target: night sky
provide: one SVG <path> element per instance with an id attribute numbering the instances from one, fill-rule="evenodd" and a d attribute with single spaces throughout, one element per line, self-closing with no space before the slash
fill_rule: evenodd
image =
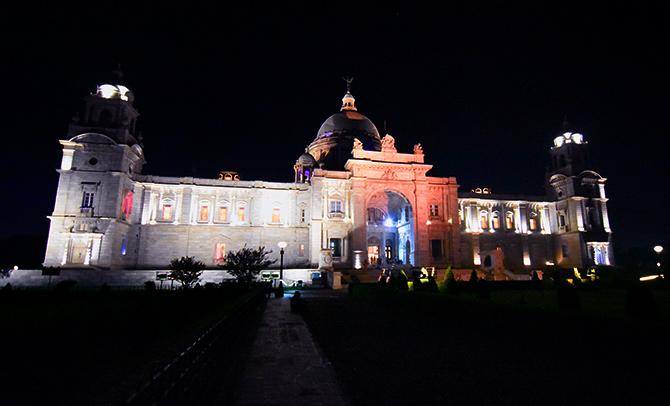
<path id="1" fill-rule="evenodd" d="M 327 117 L 338 111 L 346 88 L 341 76 L 354 75 L 353 90 L 359 111 L 393 136 L 400 151 L 410 151 L 413 144 L 422 142 L 433 176 L 456 176 L 463 190 L 486 185 L 498 193 L 542 194 L 549 149 L 566 115 L 572 131 L 583 133 L 591 148 L 594 169 L 608 179 L 609 211 L 617 249 L 665 242 L 669 224 L 666 192 L 669 81 L 667 9 L 661 5 L 632 6 L 617 3 L 597 6 L 535 3 L 531 6 L 511 6 L 498 2 L 448 8 L 444 10 L 389 8 L 364 10 L 344 2 L 329 10 L 293 8 L 272 11 L 252 4 L 245 11 L 220 8 L 111 6 L 97 11 L 28 9 L 3 27 L 1 72 L 4 79 L 0 130 L 3 137 L 1 183 L 3 192 L 0 238 L 46 235 L 55 195 L 61 154 L 59 143 L 83 96 L 110 79 L 110 72 L 121 64 L 125 85 L 135 92 L 147 160 L 144 173 L 177 176 L 215 177 L 219 169 L 237 170 L 245 180 L 292 181 L 294 163 Z"/>

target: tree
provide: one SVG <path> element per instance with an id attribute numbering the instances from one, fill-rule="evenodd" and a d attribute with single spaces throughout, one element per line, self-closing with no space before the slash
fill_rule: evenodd
<path id="1" fill-rule="evenodd" d="M 224 262 L 219 266 L 234 276 L 238 282 L 248 284 L 255 280 L 260 271 L 275 263 L 277 259 L 271 260 L 266 257 L 273 251 L 266 251 L 264 246 L 256 249 L 247 248 L 246 246 L 239 250 L 230 252 L 224 257 Z"/>
<path id="2" fill-rule="evenodd" d="M 199 280 L 205 266 L 203 262 L 195 260 L 195 257 L 183 257 L 179 258 L 174 258 L 171 262 L 168 268 L 171 271 L 169 275 L 171 279 L 176 280 L 181 283 L 184 289 L 188 289 Z"/>

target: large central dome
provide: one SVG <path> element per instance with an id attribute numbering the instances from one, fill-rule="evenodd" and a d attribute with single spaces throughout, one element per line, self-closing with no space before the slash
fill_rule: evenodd
<path id="1" fill-rule="evenodd" d="M 374 150 L 379 151 L 381 147 L 381 141 L 379 133 L 375 125 L 365 116 L 357 111 L 354 98 L 349 91 L 342 100 L 343 104 L 340 112 L 333 114 L 322 124 L 314 141 L 308 147 L 308 151 L 318 162 L 322 168 L 332 170 L 343 170 L 345 162 L 350 159 L 354 138 L 360 139 L 365 150 Z"/>

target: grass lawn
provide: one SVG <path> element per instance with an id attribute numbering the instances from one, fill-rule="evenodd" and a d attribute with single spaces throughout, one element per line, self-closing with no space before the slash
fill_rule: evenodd
<path id="1" fill-rule="evenodd" d="M 356 404 L 504 404 L 527 405 L 624 404 L 668 404 L 668 352 L 667 313 L 658 319 L 645 321 L 630 319 L 622 315 L 624 298 L 615 291 L 581 292 L 584 311 L 568 314 L 557 312 L 554 291 L 518 291 L 492 292 L 490 301 L 481 301 L 466 293 L 454 299 L 446 295 L 403 293 L 378 294 L 361 289 L 353 298 L 309 298 L 305 317 L 315 337 L 334 366 L 345 390 Z M 614 315 L 604 311 L 611 306 Z"/>
<path id="2" fill-rule="evenodd" d="M 121 404 L 137 386 L 189 344 L 212 322 L 227 315 L 248 293 L 213 291 L 188 292 L 170 291 L 153 292 L 135 291 L 81 291 L 63 292 L 27 291 L 0 292 L 0 346 L 3 355 L 0 370 L 0 380 L 3 384 L 2 397 L 5 401 L 12 399 L 21 404 L 43 404 L 47 402 L 61 404 Z"/>

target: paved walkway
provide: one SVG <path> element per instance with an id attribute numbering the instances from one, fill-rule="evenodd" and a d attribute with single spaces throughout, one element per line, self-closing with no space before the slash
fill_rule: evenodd
<path id="1" fill-rule="evenodd" d="M 290 300 L 286 297 L 281 299 L 269 299 L 247 364 L 244 371 L 239 394 L 238 405 L 248 406 L 253 405 L 348 405 L 338 385 L 333 368 L 318 347 L 301 316 L 290 312 Z"/>

